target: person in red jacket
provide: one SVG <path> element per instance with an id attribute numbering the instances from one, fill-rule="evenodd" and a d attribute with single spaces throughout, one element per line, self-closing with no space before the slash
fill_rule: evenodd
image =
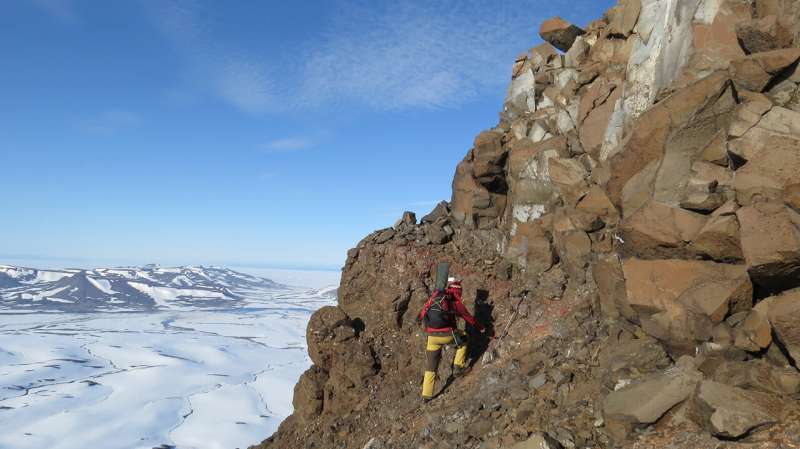
<path id="1" fill-rule="evenodd" d="M 483 333 L 485 329 L 467 310 L 462 301 L 462 291 L 461 282 L 454 278 L 449 278 L 445 291 L 434 291 L 420 312 L 418 317 L 424 324 L 427 335 L 426 350 L 426 365 L 423 380 L 422 395 L 423 401 L 432 399 L 437 369 L 441 358 L 441 352 L 442 346 L 454 344 L 457 348 L 453 364 L 455 375 L 460 375 L 467 367 L 467 339 L 465 333 L 458 329 L 456 319 L 460 318 Z"/>

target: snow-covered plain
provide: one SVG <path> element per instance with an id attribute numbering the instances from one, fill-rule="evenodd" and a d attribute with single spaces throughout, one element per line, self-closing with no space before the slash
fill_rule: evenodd
<path id="1" fill-rule="evenodd" d="M 261 288 L 251 282 L 244 289 L 229 281 L 224 287 L 233 293 L 231 306 L 208 308 L 205 302 L 193 310 L 191 298 L 181 297 L 180 307 L 169 307 L 170 298 L 161 296 L 152 307 L 133 312 L 108 308 L 78 313 L 60 310 L 61 303 L 51 303 L 55 310 L 33 313 L 27 308 L 0 307 L 0 449 L 83 449 L 90 447 L 109 449 L 137 449 L 166 448 L 189 449 L 244 448 L 270 435 L 291 411 L 293 383 L 310 364 L 306 351 L 305 328 L 311 312 L 336 300 L 329 289 L 312 290 L 266 282 Z M 64 282 L 55 275 L 33 273 L 30 282 Z M 16 285 L 15 304 L 23 300 Z"/>

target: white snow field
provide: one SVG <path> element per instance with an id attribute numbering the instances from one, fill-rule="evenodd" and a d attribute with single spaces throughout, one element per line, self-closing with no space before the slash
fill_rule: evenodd
<path id="1" fill-rule="evenodd" d="M 178 270 L 174 278 L 132 269 L 51 273 L 5 268 L 15 282 L 0 287 L 0 449 L 143 449 L 162 448 L 191 449 L 244 448 L 269 436 L 292 410 L 291 401 L 294 383 L 310 363 L 306 353 L 305 328 L 311 312 L 336 301 L 331 289 L 312 290 L 287 286 L 242 274 L 243 283 L 236 282 L 237 271 L 191 267 L 193 278 Z M 74 311 L 81 302 L 80 288 L 68 296 L 70 303 L 47 300 L 49 294 L 57 299 L 73 287 L 57 291 L 47 283 L 66 286 L 71 275 L 82 281 L 75 285 L 102 286 L 89 291 L 93 295 L 80 312 Z M 206 292 L 195 302 L 191 296 L 171 291 L 164 295 L 165 284 Z M 117 298 L 114 293 L 126 290 L 122 278 L 150 286 L 150 293 L 134 288 Z"/>

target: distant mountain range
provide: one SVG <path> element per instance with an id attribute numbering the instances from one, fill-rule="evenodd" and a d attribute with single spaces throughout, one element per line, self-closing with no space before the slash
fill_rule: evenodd
<path id="1" fill-rule="evenodd" d="M 206 266 L 162 267 L 154 264 L 141 267 L 126 267 L 86 269 L 39 269 L 0 265 L 0 310 L 38 310 L 70 312 L 171 310 L 243 307 L 250 304 L 252 299 L 258 299 L 293 288 L 267 279 L 220 267 Z M 335 290 L 325 289 L 315 293 L 320 296 L 335 297 Z"/>

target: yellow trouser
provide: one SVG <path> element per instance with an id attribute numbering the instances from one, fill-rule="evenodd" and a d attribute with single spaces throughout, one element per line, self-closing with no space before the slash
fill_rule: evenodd
<path id="1" fill-rule="evenodd" d="M 426 366 L 423 379 L 422 398 L 431 398 L 433 395 L 434 385 L 436 377 L 436 373 L 441 357 L 441 352 L 442 346 L 448 345 L 454 343 L 453 335 L 428 335 L 426 349 Z M 467 349 L 466 336 L 463 336 L 463 343 L 457 349 L 453 364 L 458 367 L 463 368 L 467 366 Z"/>

